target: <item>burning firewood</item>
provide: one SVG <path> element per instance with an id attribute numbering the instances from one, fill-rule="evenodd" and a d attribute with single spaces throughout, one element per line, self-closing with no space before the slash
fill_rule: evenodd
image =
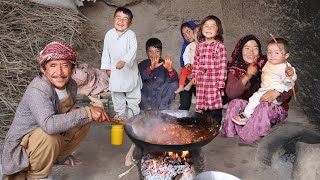
<path id="1" fill-rule="evenodd" d="M 190 158 L 186 158 L 186 154 L 184 153 L 174 153 L 170 152 L 172 153 L 165 153 L 165 155 L 154 154 L 147 154 L 142 157 L 141 164 L 141 172 L 145 180 L 169 179 L 175 179 L 177 178 L 181 180 L 191 180 L 195 177 L 195 172 L 192 164 L 192 160 Z"/>

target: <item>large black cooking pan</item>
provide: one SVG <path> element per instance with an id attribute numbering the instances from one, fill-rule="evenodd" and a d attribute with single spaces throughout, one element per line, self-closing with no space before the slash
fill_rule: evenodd
<path id="1" fill-rule="evenodd" d="M 218 135 L 219 129 L 219 124 L 212 118 L 206 115 L 188 111 L 182 110 L 164 110 L 160 111 L 153 110 L 149 111 L 145 111 L 135 116 L 128 119 L 125 126 L 125 131 L 129 138 L 139 147 L 145 149 L 162 152 L 167 151 L 172 151 L 177 152 L 179 151 L 190 150 L 202 147 L 210 142 Z M 207 135 L 207 138 L 200 141 L 193 142 L 189 144 L 180 144 L 176 145 L 162 144 L 156 144 L 150 143 L 145 141 L 146 136 L 151 132 L 147 132 L 148 127 L 155 125 L 160 121 L 164 121 L 161 123 L 177 123 L 185 127 L 197 127 L 203 129 Z"/>

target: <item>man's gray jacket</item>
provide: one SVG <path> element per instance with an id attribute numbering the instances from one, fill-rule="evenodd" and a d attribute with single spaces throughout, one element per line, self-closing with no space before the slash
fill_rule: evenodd
<path id="1" fill-rule="evenodd" d="M 3 174 L 10 175 L 27 169 L 29 165 L 29 160 L 25 150 L 20 144 L 23 137 L 30 132 L 38 128 L 40 128 L 48 134 L 54 134 L 64 132 L 75 127 L 80 127 L 89 122 L 87 113 L 84 107 L 78 109 L 67 113 L 61 114 L 61 110 L 58 96 L 54 88 L 48 79 L 45 76 L 34 78 L 27 88 L 17 108 L 11 127 L 6 136 L 4 143 L 2 157 L 2 166 Z M 71 79 L 67 85 L 67 90 L 72 96 L 74 102 L 76 102 L 77 88 L 76 82 Z"/>

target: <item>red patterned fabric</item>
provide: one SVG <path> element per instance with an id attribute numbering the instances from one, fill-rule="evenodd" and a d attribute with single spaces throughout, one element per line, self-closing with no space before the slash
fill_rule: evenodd
<path id="1" fill-rule="evenodd" d="M 76 52 L 72 47 L 64 42 L 60 41 L 56 41 L 49 43 L 40 53 L 40 54 L 37 60 L 37 64 L 42 67 L 43 66 L 49 61 L 54 60 L 69 60 L 71 64 L 75 64 L 77 63 L 77 59 Z"/>
<path id="2" fill-rule="evenodd" d="M 227 76 L 226 58 L 227 52 L 225 46 L 220 41 L 216 41 L 209 44 L 205 42 L 200 42 L 196 48 L 195 59 L 193 66 L 192 75 L 193 78 L 196 78 L 197 82 L 196 89 L 196 109 L 208 110 L 221 109 L 223 105 L 222 104 L 222 97 L 224 94 L 225 81 Z"/>

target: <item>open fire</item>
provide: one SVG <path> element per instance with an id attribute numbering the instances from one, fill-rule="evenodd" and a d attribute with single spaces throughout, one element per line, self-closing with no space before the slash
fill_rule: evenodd
<path id="1" fill-rule="evenodd" d="M 127 120 L 125 130 L 128 136 L 137 147 L 133 153 L 134 159 L 138 160 L 139 175 L 140 179 L 172 179 L 176 180 L 193 179 L 198 174 L 204 171 L 205 160 L 201 151 L 201 147 L 211 142 L 213 138 L 217 136 L 219 132 L 219 125 L 212 117 L 202 114 L 179 110 L 165 110 L 157 111 L 154 110 L 150 111 L 146 111 L 134 117 Z M 188 150 L 190 155 L 186 155 L 182 150 Z M 170 153 L 168 151 L 172 151 L 176 153 Z M 160 153 L 162 152 L 168 152 L 168 153 Z"/>
<path id="2" fill-rule="evenodd" d="M 193 161 L 187 150 L 182 152 L 178 152 L 150 153 L 143 155 L 141 162 L 141 171 L 142 175 L 145 180 L 164 180 L 171 179 L 188 180 L 192 180 L 195 176 L 195 172 L 193 166 Z"/>

